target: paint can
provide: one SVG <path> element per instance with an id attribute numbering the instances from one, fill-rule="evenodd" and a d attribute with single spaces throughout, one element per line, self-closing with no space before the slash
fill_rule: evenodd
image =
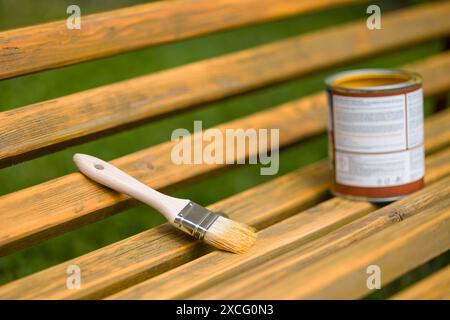
<path id="1" fill-rule="evenodd" d="M 397 200 L 423 187 L 424 183 L 424 134 L 422 78 L 417 74 L 401 70 L 385 69 L 363 69 L 336 73 L 325 80 L 328 92 L 329 110 L 329 155 L 332 179 L 332 191 L 335 195 L 357 200 L 376 202 L 388 202 Z"/>

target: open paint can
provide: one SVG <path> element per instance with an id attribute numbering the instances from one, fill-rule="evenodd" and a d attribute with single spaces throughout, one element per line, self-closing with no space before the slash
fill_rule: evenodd
<path id="1" fill-rule="evenodd" d="M 376 202 L 390 202 L 405 196 L 423 187 L 424 183 L 424 154 L 423 101 L 422 78 L 417 74 L 401 70 L 381 69 L 363 69 L 338 73 L 326 79 L 329 102 L 329 155 L 332 178 L 332 192 L 336 195 L 352 199 Z"/>

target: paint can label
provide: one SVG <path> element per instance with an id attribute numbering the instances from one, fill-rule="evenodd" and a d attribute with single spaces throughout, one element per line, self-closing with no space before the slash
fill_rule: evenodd
<path id="1" fill-rule="evenodd" d="M 424 175 L 423 99 L 423 93 L 421 88 L 408 93 L 385 96 L 366 97 L 348 96 L 336 94 L 332 94 L 332 128 L 334 136 L 334 146 L 336 183 L 357 187 L 387 187 L 404 185 L 422 179 Z"/>

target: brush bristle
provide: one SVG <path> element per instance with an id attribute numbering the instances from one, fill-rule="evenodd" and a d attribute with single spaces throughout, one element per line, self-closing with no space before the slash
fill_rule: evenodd
<path id="1" fill-rule="evenodd" d="M 211 226 L 207 231 L 205 235 L 204 241 L 216 247 L 217 248 L 235 253 L 244 253 L 251 247 L 252 247 L 256 240 L 256 233 L 253 228 L 245 224 L 228 219 L 220 216 Z"/>

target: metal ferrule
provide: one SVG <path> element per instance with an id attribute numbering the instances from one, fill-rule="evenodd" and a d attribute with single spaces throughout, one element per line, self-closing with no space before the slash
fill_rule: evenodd
<path id="1" fill-rule="evenodd" d="M 174 221 L 174 225 L 183 231 L 187 233 L 200 240 L 203 239 L 207 231 L 210 227 L 217 219 L 219 215 L 191 201 L 182 210 L 176 217 Z"/>

